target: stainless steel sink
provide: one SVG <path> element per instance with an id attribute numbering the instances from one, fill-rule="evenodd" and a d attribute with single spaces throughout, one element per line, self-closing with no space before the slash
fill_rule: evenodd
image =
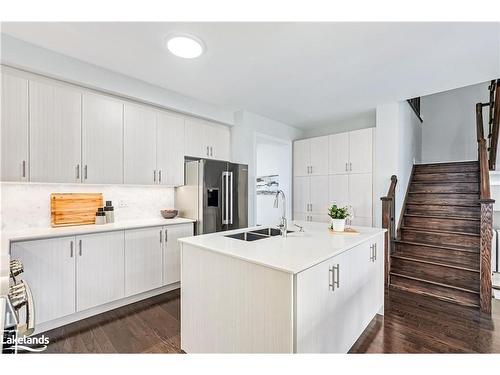
<path id="1" fill-rule="evenodd" d="M 253 241 L 272 237 L 281 235 L 281 231 L 276 228 L 265 228 L 261 229 L 255 230 L 234 234 L 230 235 L 226 235 L 226 237 L 246 241 Z M 287 231 L 288 234 L 294 231 Z"/>

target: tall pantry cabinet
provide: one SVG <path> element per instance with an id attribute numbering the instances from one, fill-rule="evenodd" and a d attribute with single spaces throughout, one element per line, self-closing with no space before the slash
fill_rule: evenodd
<path id="1" fill-rule="evenodd" d="M 330 220 L 328 216 L 328 208 L 334 203 L 341 206 L 350 206 L 353 216 L 348 220 L 348 224 L 371 226 L 373 221 L 373 208 L 372 195 L 373 177 L 372 173 L 374 128 L 369 128 L 349 132 L 295 141 L 294 146 L 293 159 L 294 185 L 293 202 L 294 220 L 300 220 L 326 222 Z"/>

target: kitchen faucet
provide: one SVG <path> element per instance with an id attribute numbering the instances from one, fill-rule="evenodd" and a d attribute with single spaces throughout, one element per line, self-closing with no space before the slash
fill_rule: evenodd
<path id="1" fill-rule="evenodd" d="M 285 238 L 286 236 L 287 238 L 287 229 L 286 208 L 286 199 L 285 194 L 282 190 L 278 190 L 275 196 L 274 203 L 274 208 L 278 208 L 278 200 L 280 193 L 282 197 L 282 215 L 280 219 L 280 223 L 278 226 L 281 232 L 281 236 Z"/>

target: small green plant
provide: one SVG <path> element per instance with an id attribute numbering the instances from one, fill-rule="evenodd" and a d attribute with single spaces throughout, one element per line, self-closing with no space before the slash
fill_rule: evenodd
<path id="1" fill-rule="evenodd" d="M 339 207 L 335 204 L 333 204 L 330 208 L 328 214 L 332 219 L 345 219 L 350 216 L 347 206 L 343 207 Z"/>

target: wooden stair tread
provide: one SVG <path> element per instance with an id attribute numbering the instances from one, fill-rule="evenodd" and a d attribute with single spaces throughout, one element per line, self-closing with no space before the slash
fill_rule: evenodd
<path id="1" fill-rule="evenodd" d="M 406 204 L 413 205 L 432 206 L 442 206 L 461 207 L 479 207 L 480 205 L 479 200 L 477 203 L 471 204 L 464 203 L 458 204 L 434 203 L 436 202 L 431 203 L 413 202 Z M 421 193 L 416 193 L 419 194 L 423 194 Z"/>
<path id="2" fill-rule="evenodd" d="M 428 228 L 423 229 L 418 227 L 404 226 L 400 228 L 403 230 L 411 230 L 421 232 L 432 233 L 449 234 L 458 235 L 471 236 L 478 237 L 481 235 L 478 233 L 459 232 L 443 230 L 435 229 L 426 229 Z"/>
<path id="3" fill-rule="evenodd" d="M 462 301 L 458 301 L 455 299 L 450 298 L 440 295 L 429 292 L 416 289 L 399 285 L 394 284 L 390 284 L 390 287 L 396 289 L 411 293 L 413 293 L 434 298 L 451 303 L 455 304 L 459 304 L 465 306 L 472 307 L 476 308 L 479 307 L 479 304 L 473 303 L 467 303 Z"/>
<path id="4" fill-rule="evenodd" d="M 462 195 L 477 196 L 479 200 L 479 193 L 477 192 L 434 192 L 424 191 L 422 192 L 408 191 L 408 194 L 432 194 L 436 195 L 439 194 L 444 195 L 442 194 L 450 195 L 448 194 L 459 195 L 457 194 Z M 448 182 L 451 183 L 455 183 L 453 182 Z"/>
<path id="5" fill-rule="evenodd" d="M 404 260 L 423 263 L 455 269 L 467 271 L 479 273 L 479 269 L 469 268 L 461 266 L 454 265 L 446 263 L 438 262 L 434 261 L 430 261 L 423 258 L 412 256 L 399 255 L 396 253 L 390 255 L 392 257 Z"/>
<path id="6" fill-rule="evenodd" d="M 419 242 L 402 240 L 395 240 L 394 242 L 396 243 L 413 245 L 444 249 L 473 253 L 478 254 L 479 252 L 479 247 L 470 247 L 454 245 L 444 245 L 432 243 Z"/>
<path id="7" fill-rule="evenodd" d="M 437 282 L 424 279 L 416 277 L 398 273 L 392 271 L 391 270 L 390 275 L 394 275 L 400 277 L 415 280 L 421 282 L 440 286 L 441 287 L 457 290 L 461 291 L 475 294 L 479 295 L 479 291 L 475 291 L 470 289 L 460 287 L 442 283 Z"/>
<path id="8" fill-rule="evenodd" d="M 404 216 L 411 217 L 429 218 L 440 219 L 459 220 L 476 221 L 480 221 L 480 218 L 465 216 L 462 217 L 458 216 L 454 216 L 436 215 L 432 215 L 412 214 L 404 213 Z"/>

